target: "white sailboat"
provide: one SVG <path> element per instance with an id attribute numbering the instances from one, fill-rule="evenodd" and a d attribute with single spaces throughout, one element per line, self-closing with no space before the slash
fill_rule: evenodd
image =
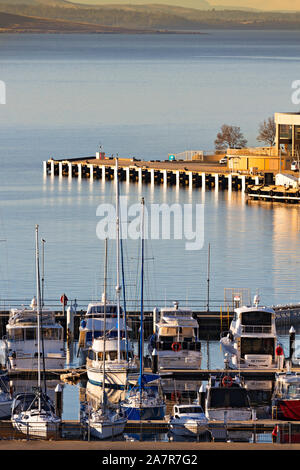
<path id="1" fill-rule="evenodd" d="M 81 419 L 82 424 L 85 426 L 92 436 L 98 439 L 107 439 L 123 433 L 128 419 L 122 414 L 120 410 L 113 410 L 108 408 L 107 403 L 107 398 L 105 390 L 106 378 L 106 305 L 105 301 L 106 295 L 107 261 L 107 238 L 105 241 L 105 265 L 104 288 L 104 333 L 102 341 L 102 394 L 100 406 L 95 411 L 88 405 L 86 410 L 85 410 Z"/>
<path id="2" fill-rule="evenodd" d="M 33 392 L 20 394 L 15 397 L 12 407 L 12 415 L 11 419 L 14 428 L 20 432 L 29 436 L 44 438 L 54 437 L 58 435 L 61 419 L 55 415 L 54 405 L 46 394 L 46 386 L 43 392 L 41 382 L 41 359 L 43 359 L 43 348 L 41 349 L 41 309 L 40 286 L 39 255 L 38 225 L 36 225 L 36 270 L 37 292 L 37 345 L 38 349 L 37 358 L 37 362 L 38 380 L 37 387 L 33 389 Z"/>
<path id="3" fill-rule="evenodd" d="M 129 420 L 138 420 L 151 419 L 156 420 L 164 418 L 166 408 L 161 389 L 160 379 L 159 375 L 144 373 L 144 353 L 144 333 L 143 329 L 144 303 L 143 295 L 144 291 L 144 198 L 142 198 L 141 232 L 141 301 L 141 316 L 140 339 L 140 366 L 139 375 L 136 384 L 136 381 L 128 381 L 129 386 L 133 382 L 134 386 L 129 391 L 128 395 L 121 406 Z"/>
<path id="4" fill-rule="evenodd" d="M 117 389 L 122 389 L 126 386 L 128 375 L 137 371 L 137 365 L 134 359 L 133 347 L 128 339 L 128 330 L 125 319 L 121 320 L 121 314 L 120 295 L 121 291 L 120 282 L 120 230 L 119 207 L 119 191 L 118 168 L 118 159 L 116 159 L 116 254 L 116 259 L 117 263 L 116 270 L 116 320 L 115 324 L 109 315 L 109 325 L 106 323 L 110 332 L 109 337 L 106 337 L 107 333 L 107 328 L 102 326 L 102 337 L 94 337 L 92 344 L 88 351 L 88 356 L 86 362 L 87 373 L 89 381 L 96 385 L 102 385 L 103 351 L 103 339 L 105 336 L 106 346 L 106 373 L 105 378 L 107 386 Z M 106 315 L 107 311 L 106 291 L 103 296 L 103 307 Z M 96 323 L 104 320 L 99 318 L 92 321 Z M 116 331 L 116 335 L 111 334 Z"/>

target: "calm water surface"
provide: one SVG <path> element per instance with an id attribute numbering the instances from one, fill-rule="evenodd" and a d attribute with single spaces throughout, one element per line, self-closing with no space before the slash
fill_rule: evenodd
<path id="1" fill-rule="evenodd" d="M 211 149 L 217 132 L 223 123 L 239 125 L 251 144 L 255 146 L 258 124 L 276 111 L 298 111 L 291 101 L 291 83 L 300 76 L 300 32 L 210 31 L 204 35 L 129 36 L 109 35 L 0 35 L 0 78 L 7 84 L 7 106 L 0 106 L 0 240 L 0 293 L 1 307 L 29 301 L 35 292 L 34 253 L 34 225 L 40 224 L 40 233 L 46 240 L 45 250 L 46 279 L 45 296 L 50 302 L 58 300 L 63 292 L 83 305 L 101 295 L 103 282 L 103 243 L 96 236 L 97 208 L 100 203 L 114 202 L 114 183 L 43 178 L 41 162 L 52 156 L 56 158 L 93 155 L 101 142 L 107 153 L 150 159 L 166 159 L 169 152 L 179 152 L 189 149 Z M 225 287 L 250 288 L 252 296 L 259 290 L 263 304 L 298 302 L 300 273 L 299 248 L 299 207 L 278 204 L 248 203 L 243 194 L 226 191 L 209 191 L 143 186 L 121 183 L 121 193 L 128 196 L 129 204 L 138 202 L 143 195 L 147 205 L 153 202 L 204 204 L 204 247 L 198 251 L 185 251 L 185 240 L 151 240 L 146 243 L 146 302 L 152 300 L 159 306 L 179 299 L 183 305 L 202 306 L 206 304 L 206 274 L 208 243 L 211 243 L 211 300 L 217 309 L 223 301 Z M 124 244 L 127 294 L 136 307 L 139 293 L 139 247 L 137 241 L 130 240 Z M 78 417 L 78 388 L 67 386 L 65 390 L 65 418 Z M 109 295 L 114 298 L 115 274 L 114 242 L 109 244 Z M 211 343 L 210 366 L 223 367 L 218 344 Z"/>

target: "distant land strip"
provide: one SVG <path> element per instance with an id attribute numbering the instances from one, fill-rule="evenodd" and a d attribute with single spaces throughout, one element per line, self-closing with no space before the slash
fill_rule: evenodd
<path id="1" fill-rule="evenodd" d="M 0 33 L 77 33 L 120 33 L 127 34 L 150 33 L 151 31 L 147 30 L 135 29 L 109 26 L 95 25 L 87 23 L 75 22 L 64 20 L 55 20 L 44 18 L 26 16 L 9 14 L 0 12 Z"/>
<path id="2" fill-rule="evenodd" d="M 75 22 L 66 20 L 42 18 L 29 16 L 11 14 L 0 12 L 0 33 L 34 33 L 41 34 L 45 33 L 49 34 L 54 33 L 94 33 L 103 34 L 107 33 L 114 34 L 194 34 L 208 34 L 198 31 L 192 31 L 161 29 L 142 29 L 119 27 L 101 25 L 81 22 Z"/>
<path id="3" fill-rule="evenodd" d="M 77 4 L 63 0 L 0 0 L 0 32 L 32 32 L 41 33 L 60 32 L 85 33 L 89 32 L 102 33 L 179 33 L 200 34 L 208 30 L 295 30 L 300 31 L 300 11 L 291 13 L 231 10 L 205 10 L 156 4 L 134 5 L 112 5 L 108 4 L 99 6 Z"/>

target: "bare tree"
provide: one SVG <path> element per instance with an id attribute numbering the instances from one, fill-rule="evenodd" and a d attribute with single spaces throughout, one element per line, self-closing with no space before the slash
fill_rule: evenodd
<path id="1" fill-rule="evenodd" d="M 244 136 L 239 127 L 235 126 L 231 126 L 224 124 L 221 128 L 221 132 L 218 133 L 216 138 L 215 143 L 216 150 L 225 150 L 228 148 L 243 148 L 247 145 L 247 141 Z"/>
<path id="2" fill-rule="evenodd" d="M 276 126 L 275 121 L 273 117 L 269 117 L 268 119 L 263 121 L 259 126 L 259 134 L 256 139 L 260 142 L 264 142 L 270 145 L 270 146 L 274 146 L 275 142 L 276 130 Z"/>

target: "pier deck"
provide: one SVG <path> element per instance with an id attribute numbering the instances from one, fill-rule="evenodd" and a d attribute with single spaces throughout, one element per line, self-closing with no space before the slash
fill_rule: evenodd
<path id="1" fill-rule="evenodd" d="M 162 160 L 143 161 L 132 159 L 118 159 L 118 172 L 119 180 L 129 182 L 147 183 L 193 187 L 240 190 L 244 192 L 248 184 L 259 185 L 264 183 L 264 171 L 259 174 L 253 175 L 248 172 L 233 172 L 223 165 L 214 160 L 209 162 L 197 161 L 160 161 Z M 43 162 L 44 175 L 47 175 L 71 178 L 75 177 L 79 179 L 84 178 L 93 181 L 94 179 L 111 180 L 115 178 L 116 166 L 116 160 L 112 158 L 98 159 L 94 157 L 89 157 L 85 158 L 75 158 L 60 160 L 51 159 Z"/>

